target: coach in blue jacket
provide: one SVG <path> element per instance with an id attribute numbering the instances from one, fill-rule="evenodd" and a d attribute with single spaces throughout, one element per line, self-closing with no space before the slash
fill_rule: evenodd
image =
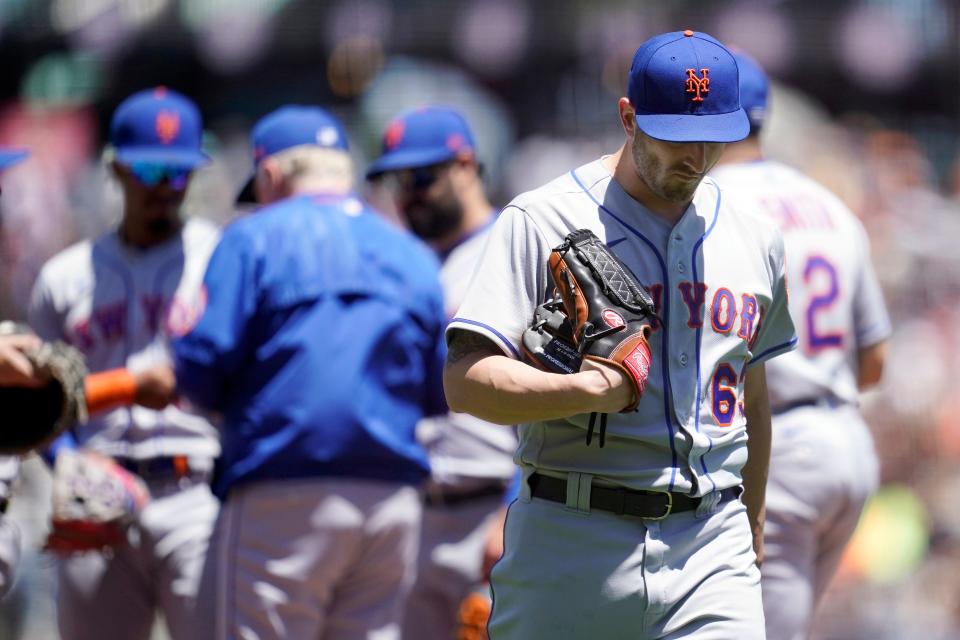
<path id="1" fill-rule="evenodd" d="M 197 634 L 207 638 L 398 638 L 402 602 L 414 576 L 420 509 L 416 486 L 429 474 L 426 456 L 413 437 L 418 419 L 445 411 L 441 390 L 444 315 L 436 261 L 412 236 L 387 224 L 351 191 L 353 172 L 342 127 L 331 115 L 316 107 L 286 106 L 261 119 L 252 132 L 256 172 L 252 188 L 262 208 L 228 225 L 205 276 L 206 309 L 194 329 L 175 344 L 177 390 L 194 403 L 222 414 L 222 454 L 213 488 L 224 502 L 207 565 L 206 603 L 215 615 L 215 632 L 201 623 Z"/>

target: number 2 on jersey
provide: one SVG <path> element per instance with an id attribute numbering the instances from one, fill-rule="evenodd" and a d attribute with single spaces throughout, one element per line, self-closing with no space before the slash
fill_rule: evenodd
<path id="1" fill-rule="evenodd" d="M 836 301 L 839 295 L 839 285 L 837 271 L 834 265 L 823 256 L 813 255 L 808 258 L 805 264 L 803 272 L 804 282 L 808 290 L 815 279 L 826 280 L 827 286 L 820 292 L 811 296 L 805 314 L 807 341 L 806 347 L 808 351 L 816 351 L 824 348 L 841 347 L 843 343 L 843 334 L 817 331 L 817 314 L 822 311 L 828 311 Z"/>

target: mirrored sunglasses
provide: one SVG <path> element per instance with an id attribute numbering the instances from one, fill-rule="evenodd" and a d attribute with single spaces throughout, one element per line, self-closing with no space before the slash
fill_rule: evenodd
<path id="1" fill-rule="evenodd" d="M 135 162 L 128 167 L 138 182 L 147 187 L 155 187 L 166 181 L 172 189 L 179 191 L 185 189 L 192 170 L 188 168 L 143 162 Z"/>

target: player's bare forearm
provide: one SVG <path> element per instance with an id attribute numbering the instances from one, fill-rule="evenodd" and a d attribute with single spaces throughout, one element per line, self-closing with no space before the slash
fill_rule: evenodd
<path id="1" fill-rule="evenodd" d="M 751 526 L 758 565 L 763 559 L 763 531 L 765 512 L 765 494 L 769 468 L 771 445 L 771 418 L 764 364 L 759 364 L 747 370 L 744 390 L 748 440 L 748 459 L 742 471 L 744 488 L 743 501 L 746 507 Z"/>
<path id="2" fill-rule="evenodd" d="M 447 402 L 452 410 L 469 413 L 487 421 L 507 425 L 561 418 L 594 411 L 617 412 L 628 402 L 630 391 L 619 373 L 606 367 L 595 367 L 570 375 L 548 373 L 502 355 L 499 349 L 488 339 L 474 332 L 456 331 L 452 337 L 444 370 L 444 386 Z"/>
<path id="3" fill-rule="evenodd" d="M 884 341 L 865 347 L 860 348 L 857 353 L 858 359 L 858 386 L 861 391 L 865 390 L 879 383 L 881 379 L 886 358 L 887 348 L 887 342 Z"/>
<path id="4" fill-rule="evenodd" d="M 168 365 L 159 365 L 135 374 L 124 368 L 113 369 L 88 375 L 85 380 L 85 393 L 88 412 L 93 414 L 117 407 L 135 404 L 158 410 L 162 409 L 175 400 L 176 388 L 176 379 L 172 368 Z"/>

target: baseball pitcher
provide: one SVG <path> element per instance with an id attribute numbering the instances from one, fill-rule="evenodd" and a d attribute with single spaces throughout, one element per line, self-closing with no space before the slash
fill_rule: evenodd
<path id="1" fill-rule="evenodd" d="M 725 143 L 745 138 L 750 126 L 739 101 L 736 65 L 730 53 L 712 37 L 689 30 L 658 35 L 639 46 L 630 69 L 627 94 L 617 105 L 626 141 L 620 149 L 512 200 L 495 224 L 466 299 L 448 329 L 449 352 L 444 382 L 450 406 L 502 424 L 521 423 L 518 460 L 526 480 L 506 519 L 503 556 L 492 570 L 493 608 L 489 631 L 495 639 L 626 639 L 675 637 L 764 638 L 758 558 L 762 553 L 762 511 L 769 450 L 769 419 L 764 362 L 794 347 L 796 340 L 787 308 L 782 242 L 774 226 L 732 208 L 715 182 L 704 177 L 720 157 Z"/>

